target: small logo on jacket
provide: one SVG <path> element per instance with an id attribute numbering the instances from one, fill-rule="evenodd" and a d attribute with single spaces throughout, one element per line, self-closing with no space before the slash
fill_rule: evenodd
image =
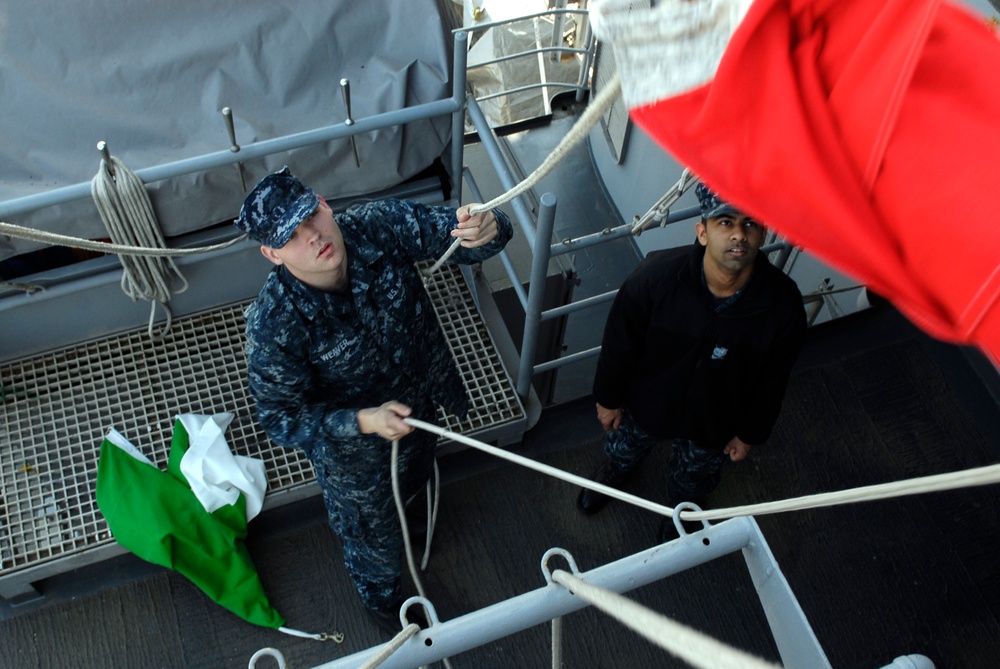
<path id="1" fill-rule="evenodd" d="M 725 347 L 720 346 L 716 346 L 712 353 L 711 360 L 724 360 L 729 350 Z"/>

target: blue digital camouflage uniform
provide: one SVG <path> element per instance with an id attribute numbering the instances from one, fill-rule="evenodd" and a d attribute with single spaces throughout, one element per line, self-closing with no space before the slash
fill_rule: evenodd
<path id="1" fill-rule="evenodd" d="M 670 440 L 672 449 L 668 463 L 667 484 L 668 503 L 672 506 L 684 501 L 704 505 L 704 499 L 719 485 L 723 468 L 730 458 L 722 450 L 705 448 L 692 439 L 675 438 Z M 604 447 L 609 467 L 623 473 L 632 471 L 641 464 L 656 443 L 655 439 L 636 423 L 630 412 L 623 407 L 620 427 L 605 432 Z"/>
<path id="2" fill-rule="evenodd" d="M 342 540 L 346 567 L 367 607 L 382 610 L 399 603 L 403 540 L 392 493 L 390 469 L 391 443 L 378 435 L 361 435 L 357 422 L 357 410 L 396 400 L 412 408 L 414 418 L 435 423 L 435 402 L 459 417 L 467 411 L 467 394 L 414 261 L 441 257 L 453 240 L 449 233 L 457 223 L 454 209 L 386 199 L 357 206 L 335 217 L 343 236 L 348 258 L 349 292 L 329 293 L 309 288 L 280 265 L 271 271 L 256 301 L 246 310 L 249 389 L 256 401 L 260 423 L 277 444 L 303 450 L 312 463 L 324 497 L 331 527 Z M 404 500 L 419 491 L 432 472 L 436 436 L 417 429 L 400 442 L 399 473 Z M 502 211 L 494 210 L 499 230 L 497 238 L 477 249 L 458 248 L 448 262 L 477 263 L 499 252 L 512 236 L 511 222 Z"/>

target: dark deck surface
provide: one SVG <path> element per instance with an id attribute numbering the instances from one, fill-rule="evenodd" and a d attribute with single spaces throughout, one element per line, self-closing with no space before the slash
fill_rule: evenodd
<path id="1" fill-rule="evenodd" d="M 845 669 L 882 667 L 901 654 L 923 653 L 943 669 L 992 669 L 1000 657 L 999 487 L 987 487 L 757 518 L 765 536 L 834 667 Z M 964 356 L 956 349 L 928 340 L 888 309 L 814 329 L 793 377 L 782 416 L 771 441 L 743 465 L 731 467 L 711 502 L 716 507 L 798 496 L 994 463 L 998 460 L 1000 412 Z M 297 639 L 247 624 L 212 604 L 185 579 L 127 556 L 61 577 L 48 584 L 48 602 L 5 611 L 0 624 L 0 667 L 245 667 L 254 650 L 270 645 L 283 651 L 290 668 L 313 667 L 386 640 L 363 615 L 318 502 L 307 501 L 269 513 L 252 524 L 250 548 L 273 603 L 293 627 L 313 631 L 342 630 L 348 637 L 342 646 Z M 444 488 L 436 544 L 424 583 L 443 621 L 543 585 L 538 565 L 543 552 L 554 545 L 569 550 L 584 571 L 654 544 L 658 520 L 650 513 L 616 502 L 591 519 L 577 513 L 573 487 L 470 450 L 443 458 Z M 741 557 L 730 556 L 633 592 L 630 597 L 726 642 L 776 661 L 778 655 Z M 588 609 L 565 617 L 565 667 L 684 667 L 681 663 L 594 610 Z M 548 409 L 515 450 L 575 473 L 588 474 L 600 458 L 599 431 L 588 398 Z M 549 632 L 545 625 L 452 659 L 456 668 L 550 667 Z M 666 447 L 655 452 L 629 491 L 661 502 Z"/>
<path id="2" fill-rule="evenodd" d="M 910 652 L 926 654 L 942 669 L 993 669 L 1000 664 L 1000 486 L 987 487 L 757 518 L 762 531 L 834 667 L 838 669 L 874 669 Z M 771 440 L 746 462 L 730 467 L 710 503 L 716 507 L 783 499 L 1000 462 L 1000 420 L 994 371 L 984 371 L 960 350 L 928 339 L 886 307 L 813 328 L 791 381 L 783 411 Z M 127 555 L 44 582 L 45 601 L 12 609 L 0 602 L 0 668 L 240 668 L 263 646 L 281 649 L 291 669 L 312 668 L 387 640 L 365 616 L 317 498 L 268 512 L 251 524 L 250 549 L 272 602 L 292 627 L 313 632 L 340 630 L 347 636 L 342 646 L 299 639 L 249 625 L 215 605 L 182 577 Z M 576 488 L 472 450 L 442 458 L 443 490 L 436 545 L 423 581 L 442 621 L 544 585 L 538 562 L 547 548 L 562 547 L 572 553 L 583 572 L 653 545 L 660 520 L 649 512 L 615 502 L 595 517 L 585 518 L 575 508 Z M 736 554 L 664 580 L 628 595 L 652 608 L 740 648 L 777 662 L 777 651 L 742 558 Z M 585 362 L 560 371 L 559 405 L 544 409 L 540 422 L 512 449 L 576 474 L 589 475 L 601 458 L 600 431 L 588 393 L 592 371 Z M 674 667 L 687 666 L 591 608 L 565 617 L 564 666 L 591 669 Z M 452 659 L 454 668 L 551 667 L 548 626 L 541 626 Z M 585 221 L 608 210 L 591 202 L 601 190 L 588 180 L 580 147 L 568 176 L 554 185 L 562 208 L 578 206 L 590 212 L 561 219 Z M 577 298 L 618 286 L 635 253 L 618 247 L 614 261 L 582 273 Z M 569 117 L 519 143 L 524 171 L 532 171 L 567 129 Z M 628 491 L 662 503 L 666 447 L 656 450 Z M 604 315 L 598 310 L 578 317 L 566 335 L 571 351 L 598 344 Z M 571 189 L 587 193 L 587 198 L 572 198 Z M 487 197 L 496 194 L 484 178 Z"/>

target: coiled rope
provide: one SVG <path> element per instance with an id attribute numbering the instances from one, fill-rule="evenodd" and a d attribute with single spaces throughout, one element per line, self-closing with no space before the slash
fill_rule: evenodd
<path id="1" fill-rule="evenodd" d="M 248 239 L 246 233 L 226 242 L 207 246 L 180 249 L 166 248 L 155 220 L 145 187 L 135 174 L 117 158 L 111 156 L 111 167 L 102 159 L 98 173 L 91 181 L 91 193 L 112 239 L 111 243 L 92 240 L 38 230 L 0 221 L 0 235 L 51 245 L 118 255 L 125 272 L 122 279 L 123 289 L 135 301 L 136 297 L 148 294 L 155 296 L 142 299 L 156 299 L 166 281 L 167 270 L 172 271 L 185 283 L 182 289 L 173 292 L 181 293 L 187 288 L 187 283 L 171 260 L 164 264 L 156 259 L 198 255 L 227 248 Z M 0 290 L 15 289 L 31 294 L 45 289 L 37 283 L 17 283 L 9 282 L 0 284 Z M 120 194 L 115 178 L 108 173 L 109 167 L 124 178 L 121 185 L 127 190 Z M 137 240 L 141 241 L 152 238 L 158 246 L 139 246 Z M 154 304 L 150 314 L 149 335 L 155 339 L 152 329 Z M 171 315 L 164 303 L 164 308 L 168 314 L 168 322 L 163 332 L 169 331 Z M 123 256 L 150 259 L 145 262 L 124 259 Z M 134 295 L 127 286 L 140 285 Z"/>
<path id="2" fill-rule="evenodd" d="M 102 159 L 100 168 L 91 183 L 91 194 L 113 242 L 147 248 L 165 249 L 166 245 L 162 235 L 143 182 L 119 159 L 110 156 L 111 164 Z M 121 289 L 133 300 L 141 299 L 152 302 L 148 330 L 151 339 L 158 339 L 168 332 L 172 323 L 172 313 L 167 304 L 172 294 L 170 283 L 175 279 L 180 281 L 181 287 L 174 292 L 180 293 L 186 291 L 189 284 L 172 259 L 165 257 L 152 257 L 119 255 L 123 270 Z M 166 322 L 162 331 L 157 336 L 153 329 L 157 302 L 161 305 L 166 315 Z"/>

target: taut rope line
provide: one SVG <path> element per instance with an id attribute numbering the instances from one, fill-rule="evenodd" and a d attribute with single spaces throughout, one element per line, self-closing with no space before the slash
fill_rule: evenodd
<path id="1" fill-rule="evenodd" d="M 573 594 L 599 609 L 641 635 L 651 642 L 698 669 L 781 669 L 780 665 L 768 662 L 744 651 L 730 647 L 705 634 L 648 609 L 618 594 L 591 584 L 563 570 L 554 570 L 551 580 L 563 586 Z"/>
<path id="2" fill-rule="evenodd" d="M 532 188 L 554 168 L 576 144 L 582 140 L 604 112 L 608 109 L 621 92 L 620 76 L 616 74 L 607 84 L 604 90 L 599 93 L 549 156 L 531 174 L 509 191 L 486 203 L 471 209 L 469 213 L 476 214 L 485 212 L 510 201 Z"/>
<path id="3" fill-rule="evenodd" d="M 411 623 L 399 633 L 395 637 L 380 648 L 378 652 L 371 656 L 359 669 L 374 669 L 381 665 L 403 646 L 406 641 L 420 631 L 420 627 L 416 623 Z"/>
<path id="4" fill-rule="evenodd" d="M 96 241 L 33 229 L 0 221 L 0 234 L 30 241 L 111 254 L 157 257 L 173 257 L 190 256 L 227 248 L 248 238 L 245 234 L 223 243 L 203 247 L 187 248 L 151 248 Z"/>
<path id="5" fill-rule="evenodd" d="M 887 499 L 904 496 L 1000 483 L 1000 463 L 965 470 L 861 487 L 834 492 L 809 495 L 791 499 L 695 512 L 684 510 L 681 516 L 686 520 L 720 520 L 741 516 L 760 515 Z M 657 504 L 587 479 L 503 450 L 425 422 L 410 418 L 404 418 L 408 424 L 563 480 L 604 494 L 665 516 L 674 517 L 674 508 Z"/>
<path id="6" fill-rule="evenodd" d="M 594 99 L 549 156 L 526 178 L 507 192 L 486 203 L 469 209 L 470 216 L 486 212 L 510 201 L 532 188 L 554 168 L 576 144 L 582 140 L 619 95 L 621 91 L 620 75 L 616 74 Z M 445 253 L 431 267 L 424 271 L 424 276 L 429 278 L 456 251 L 462 240 L 456 239 Z"/>

